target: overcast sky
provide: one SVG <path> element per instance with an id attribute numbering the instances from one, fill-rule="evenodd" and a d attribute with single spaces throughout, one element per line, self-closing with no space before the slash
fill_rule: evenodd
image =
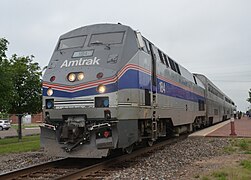
<path id="1" fill-rule="evenodd" d="M 179 63 L 192 72 L 204 74 L 210 79 L 237 104 L 239 110 L 246 111 L 249 105 L 246 100 L 248 97 L 248 91 L 251 87 L 251 0 L 136 0 L 70 0 L 1 0 L 0 5 L 1 9 L 0 14 L 0 37 L 6 38 L 10 43 L 7 53 L 9 57 L 15 53 L 20 56 L 34 55 L 41 68 L 47 65 L 60 35 L 79 27 L 99 23 L 120 23 L 131 26 L 134 30 L 139 30 L 142 34 Z"/>

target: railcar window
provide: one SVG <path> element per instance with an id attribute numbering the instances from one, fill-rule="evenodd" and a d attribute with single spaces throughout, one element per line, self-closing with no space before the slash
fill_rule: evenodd
<path id="1" fill-rule="evenodd" d="M 114 33 L 110 33 L 94 34 L 92 35 L 89 43 L 89 46 L 95 44 L 121 44 L 123 41 L 124 36 L 124 32 L 116 32 Z"/>
<path id="2" fill-rule="evenodd" d="M 158 53 L 161 61 L 164 65 L 165 64 L 164 61 L 162 54 L 162 53 L 158 48 Z"/>
<path id="3" fill-rule="evenodd" d="M 61 39 L 59 43 L 58 49 L 60 50 L 65 49 L 78 47 L 82 47 L 84 45 L 86 38 L 86 36 L 77 36 L 79 37 L 74 37 L 65 39 Z"/>
<path id="4" fill-rule="evenodd" d="M 195 76 L 193 76 L 195 84 L 197 84 L 197 80 L 196 80 Z"/>
<path id="5" fill-rule="evenodd" d="M 150 48 L 148 43 L 146 39 L 143 39 L 145 43 L 147 50 L 148 54 L 150 52 Z"/>
<path id="6" fill-rule="evenodd" d="M 218 115 L 219 114 L 219 110 L 218 109 L 214 109 L 214 115 Z"/>
<path id="7" fill-rule="evenodd" d="M 222 94 L 216 89 L 212 86 L 213 85 L 208 84 L 208 91 L 215 95 L 216 96 L 222 99 L 223 101 L 224 98 L 223 94 Z"/>
<path id="8" fill-rule="evenodd" d="M 179 74 L 182 74 L 180 72 L 179 65 L 175 62 L 174 61 L 176 69 Z"/>
<path id="9" fill-rule="evenodd" d="M 225 96 L 225 101 L 229 103 L 230 104 L 232 104 L 231 100 L 226 97 Z"/>
<path id="10" fill-rule="evenodd" d="M 200 100 L 198 101 L 199 105 L 199 111 L 204 111 L 205 109 L 205 102 L 202 100 Z"/>
<path id="11" fill-rule="evenodd" d="M 169 56 L 168 58 L 169 62 L 172 70 L 176 72 L 177 72 L 175 66 L 174 62 Z"/>
<path id="12" fill-rule="evenodd" d="M 167 56 L 163 53 L 165 63 L 167 67 L 169 67 L 168 60 L 167 61 Z"/>

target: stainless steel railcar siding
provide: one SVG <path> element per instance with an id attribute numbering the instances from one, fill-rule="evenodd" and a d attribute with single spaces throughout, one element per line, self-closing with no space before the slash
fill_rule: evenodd
<path id="1" fill-rule="evenodd" d="M 226 119 L 223 118 L 230 119 L 234 108 L 234 105 L 226 101 L 226 99 L 227 95 L 226 95 L 217 87 L 204 75 L 200 74 L 194 74 L 195 76 L 201 80 L 206 88 L 205 90 L 207 111 L 207 118 L 213 118 L 213 122 L 216 123 Z M 212 92 L 211 88 L 213 88 L 214 92 Z M 231 99 L 229 100 L 232 102 L 233 102 Z"/>

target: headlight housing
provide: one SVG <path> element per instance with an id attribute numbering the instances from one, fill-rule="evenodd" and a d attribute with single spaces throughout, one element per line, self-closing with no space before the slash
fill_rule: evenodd
<path id="1" fill-rule="evenodd" d="M 53 95 L 53 91 L 52 88 L 48 88 L 47 90 L 47 94 L 48 96 L 52 96 Z"/>
<path id="2" fill-rule="evenodd" d="M 103 77 L 103 73 L 101 72 L 100 72 L 95 76 L 99 79 Z"/>
<path id="3" fill-rule="evenodd" d="M 100 93 L 105 93 L 106 89 L 106 87 L 105 86 L 101 84 L 101 86 L 100 84 L 97 88 L 97 91 Z"/>
<path id="4" fill-rule="evenodd" d="M 109 97 L 102 97 L 98 96 L 100 97 L 95 97 L 95 107 L 98 108 L 109 107 Z"/>
<path id="5" fill-rule="evenodd" d="M 69 76 L 67 78 L 70 82 L 74 82 L 76 79 L 76 74 L 75 73 L 71 73 L 67 75 Z"/>
<path id="6" fill-rule="evenodd" d="M 55 81 L 56 77 L 54 76 L 53 75 L 50 79 L 51 82 Z"/>
<path id="7" fill-rule="evenodd" d="M 81 72 L 77 74 L 77 79 L 80 81 L 84 79 L 84 74 L 85 73 Z"/>
<path id="8" fill-rule="evenodd" d="M 67 80 L 70 82 L 80 81 L 84 79 L 85 76 L 83 72 L 72 72 L 67 75 Z"/>
<path id="9" fill-rule="evenodd" d="M 45 102 L 46 109 L 53 109 L 54 107 L 54 99 L 46 99 Z"/>

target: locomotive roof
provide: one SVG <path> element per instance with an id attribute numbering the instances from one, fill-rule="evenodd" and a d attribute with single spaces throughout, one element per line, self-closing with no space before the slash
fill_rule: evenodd
<path id="1" fill-rule="evenodd" d="M 98 33 L 103 32 L 101 33 L 108 32 L 112 32 L 125 31 L 129 29 L 133 30 L 130 27 L 125 25 L 119 24 L 101 23 L 102 24 L 97 24 L 89 25 L 77 28 L 66 33 L 60 36 L 60 39 L 71 37 L 83 35 L 88 34 Z"/>

